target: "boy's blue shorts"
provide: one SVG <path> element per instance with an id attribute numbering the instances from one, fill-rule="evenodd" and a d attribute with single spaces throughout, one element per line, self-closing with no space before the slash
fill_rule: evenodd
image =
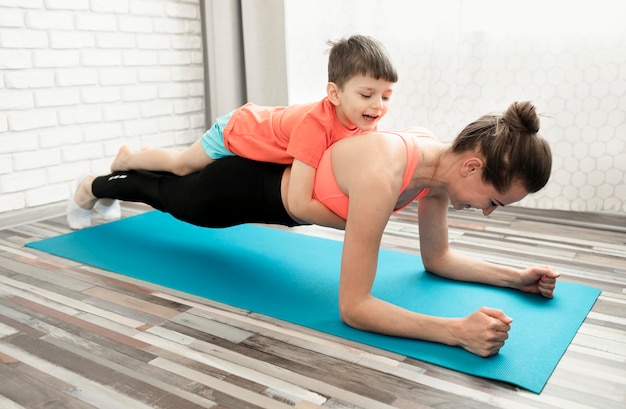
<path id="1" fill-rule="evenodd" d="M 213 159 L 217 159 L 229 156 L 236 156 L 235 154 L 226 149 L 224 145 L 223 130 L 227 123 L 231 117 L 233 112 L 231 112 L 223 116 L 218 117 L 212 127 L 203 134 L 201 138 L 202 147 L 208 156 Z"/>

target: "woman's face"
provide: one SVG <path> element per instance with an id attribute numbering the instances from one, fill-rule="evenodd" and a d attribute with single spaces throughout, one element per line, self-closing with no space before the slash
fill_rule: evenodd
<path id="1" fill-rule="evenodd" d="M 502 193 L 498 192 L 491 184 L 485 183 L 482 179 L 482 171 L 476 171 L 461 178 L 449 186 L 448 193 L 453 207 L 458 210 L 470 208 L 482 209 L 484 215 L 490 215 L 497 207 L 508 205 L 519 201 L 526 197 L 528 193 L 521 183 L 515 181 L 506 192 Z"/>

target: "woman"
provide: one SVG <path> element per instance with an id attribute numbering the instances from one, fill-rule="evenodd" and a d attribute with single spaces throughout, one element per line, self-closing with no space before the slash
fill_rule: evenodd
<path id="1" fill-rule="evenodd" d="M 371 294 L 377 266 L 379 245 L 390 214 L 418 199 L 420 251 L 426 270 L 447 278 L 513 288 L 552 297 L 558 275 L 550 267 L 538 266 L 520 270 L 481 261 L 453 251 L 448 245 L 447 214 L 449 202 L 457 209 L 480 208 L 486 216 L 500 206 L 511 204 L 540 189 L 548 182 L 551 166 L 551 154 L 547 142 L 537 135 L 540 123 L 534 107 L 530 102 L 513 103 L 503 115 L 486 115 L 464 128 L 451 145 L 439 142 L 425 129 L 392 132 L 377 132 L 336 142 L 325 154 L 316 172 L 314 195 L 343 220 L 338 224 L 329 219 L 327 224 L 345 230 L 340 279 L 339 302 L 341 318 L 349 325 L 363 330 L 460 346 L 480 356 L 489 356 L 497 353 L 508 337 L 511 321 L 503 311 L 484 307 L 464 318 L 445 318 L 415 313 L 378 299 Z M 145 172 L 117 172 L 103 177 L 83 179 L 74 197 L 75 207 L 88 212 L 99 199 L 109 198 L 145 202 L 182 220 L 202 226 L 220 227 L 249 222 L 277 223 L 291 226 L 307 222 L 296 220 L 289 213 L 286 195 L 290 169 L 282 165 L 255 162 L 240 158 L 226 158 L 218 161 L 196 174 L 183 177 Z"/>

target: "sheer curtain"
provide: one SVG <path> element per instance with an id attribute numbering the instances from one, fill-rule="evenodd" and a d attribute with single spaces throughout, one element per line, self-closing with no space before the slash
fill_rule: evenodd
<path id="1" fill-rule="evenodd" d="M 204 43 L 205 100 L 207 126 L 211 125 L 216 118 L 249 101 L 261 105 L 286 105 L 288 101 L 285 47 L 284 0 L 265 0 L 261 2 L 253 0 L 204 0 L 202 4 Z"/>

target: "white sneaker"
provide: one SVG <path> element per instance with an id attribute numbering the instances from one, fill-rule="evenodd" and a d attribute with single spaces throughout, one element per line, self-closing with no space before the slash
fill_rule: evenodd
<path id="1" fill-rule="evenodd" d="M 102 200 L 98 200 L 94 207 L 95 211 L 99 214 L 106 220 L 115 220 L 121 218 L 121 208 L 119 200 L 113 200 L 110 205 L 103 205 Z"/>
<path id="2" fill-rule="evenodd" d="M 66 211 L 66 219 L 70 228 L 76 230 L 82 229 L 91 226 L 91 217 L 92 209 L 82 209 L 75 201 L 75 197 L 76 191 L 84 179 L 89 174 L 85 173 L 80 175 L 77 179 L 73 187 L 71 195 L 68 200 Z"/>

